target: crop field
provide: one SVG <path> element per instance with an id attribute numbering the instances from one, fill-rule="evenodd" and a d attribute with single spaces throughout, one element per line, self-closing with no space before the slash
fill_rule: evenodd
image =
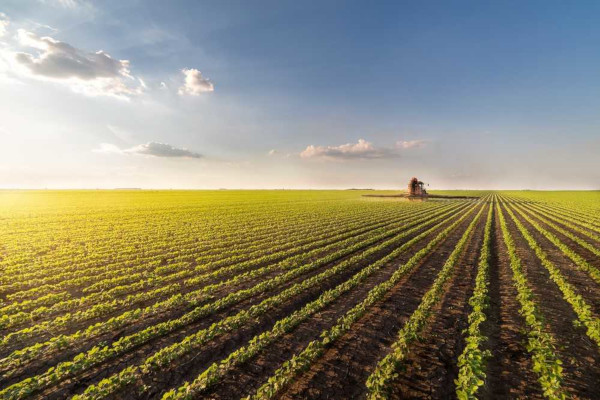
<path id="1" fill-rule="evenodd" d="M 0 399 L 240 399 L 530 398 L 600 399 L 600 192 L 459 192 L 473 198 L 418 201 L 362 197 L 365 191 L 0 191 Z"/>

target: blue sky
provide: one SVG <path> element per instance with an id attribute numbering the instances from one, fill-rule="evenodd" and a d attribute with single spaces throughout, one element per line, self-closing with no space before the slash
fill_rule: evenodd
<path id="1" fill-rule="evenodd" d="M 159 1 L 7 0 L 0 7 L 0 109 L 0 187 L 116 187 L 123 186 L 201 188 L 235 187 L 254 188 L 290 188 L 401 187 L 415 174 L 437 188 L 600 188 L 600 63 L 599 2 L 520 1 L 516 2 L 452 1 L 405 2 L 327 1 Z"/>

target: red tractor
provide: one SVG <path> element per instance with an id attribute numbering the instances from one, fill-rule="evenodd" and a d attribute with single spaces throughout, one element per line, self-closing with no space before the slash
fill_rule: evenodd
<path id="1" fill-rule="evenodd" d="M 415 177 L 414 177 L 409 181 L 408 186 L 408 195 L 411 197 L 427 197 L 427 192 L 425 188 L 424 187 L 425 184 L 421 181 L 420 181 Z"/>

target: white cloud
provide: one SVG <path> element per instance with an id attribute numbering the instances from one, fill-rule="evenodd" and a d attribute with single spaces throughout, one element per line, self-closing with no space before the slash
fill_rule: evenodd
<path id="1" fill-rule="evenodd" d="M 107 154 L 111 153 L 115 154 L 119 154 L 123 153 L 123 150 L 122 150 L 117 146 L 113 144 L 107 143 L 101 143 L 99 148 L 98 149 L 94 149 L 93 152 L 99 153 L 103 153 Z"/>
<path id="2" fill-rule="evenodd" d="M 75 48 L 67 43 L 61 42 L 50 37 L 39 37 L 33 33 L 20 29 L 18 33 L 19 41 L 23 45 L 43 51 L 37 57 L 28 53 L 17 53 L 16 57 L 19 62 L 29 68 L 33 74 L 59 79 L 76 78 L 83 80 L 92 80 L 98 78 L 112 78 L 121 76 L 130 77 L 129 70 L 129 62 L 125 60 L 117 60 L 101 50 L 94 53 L 86 52 Z"/>
<path id="3" fill-rule="evenodd" d="M 37 0 L 43 4 L 48 4 L 54 6 L 58 6 L 64 8 L 72 9 L 76 9 L 82 7 L 91 7 L 90 3 L 86 1 L 82 0 Z"/>
<path id="4" fill-rule="evenodd" d="M 209 80 L 203 77 L 200 71 L 196 69 L 183 69 L 182 72 L 185 77 L 184 85 L 179 88 L 178 93 L 181 95 L 190 95 L 197 96 L 202 93 L 214 91 L 214 87 L 213 83 Z"/>
<path id="5" fill-rule="evenodd" d="M 177 148 L 167 144 L 155 142 L 149 142 L 149 143 L 136 146 L 130 149 L 125 150 L 126 154 L 127 153 L 156 156 L 157 157 L 174 157 L 197 158 L 203 157 L 198 153 L 193 152 L 184 148 Z"/>
<path id="6" fill-rule="evenodd" d="M 37 32 L 40 30 L 45 30 L 54 33 L 58 32 L 59 30 L 49 25 L 40 23 L 29 19 L 27 19 L 26 21 L 25 19 L 26 25 L 27 26 L 31 26 L 32 30 Z"/>
<path id="7" fill-rule="evenodd" d="M 145 144 L 141 144 L 127 149 L 122 149 L 113 144 L 106 143 L 102 143 L 98 149 L 94 149 L 93 151 L 99 153 L 125 154 L 140 155 L 171 158 L 202 158 L 202 155 L 184 148 L 177 148 L 168 144 L 155 142 L 150 142 Z"/>
<path id="8" fill-rule="evenodd" d="M 273 156 L 279 153 L 278 152 L 276 149 L 271 149 L 268 153 L 269 156 Z"/>
<path id="9" fill-rule="evenodd" d="M 400 141 L 396 142 L 396 147 L 401 149 L 422 148 L 426 146 L 429 142 L 428 140 L 411 140 L 409 141 Z"/>
<path id="10" fill-rule="evenodd" d="M 130 74 L 129 61 L 115 59 L 103 51 L 89 52 L 76 48 L 67 43 L 59 41 L 50 37 L 39 37 L 34 33 L 20 29 L 17 34 L 20 45 L 38 50 L 37 55 L 26 52 L 17 52 L 11 53 L 16 64 L 17 72 L 34 78 L 47 80 L 63 84 L 77 92 L 92 96 L 101 95 L 107 95 L 123 98 L 142 93 L 145 85 Z"/>
<path id="11" fill-rule="evenodd" d="M 10 23 L 10 21 L 7 15 L 1 12 L 0 13 L 0 37 L 4 36 L 6 34 L 8 26 Z"/>
<path id="12" fill-rule="evenodd" d="M 371 143 L 363 139 L 359 139 L 357 143 L 349 143 L 337 146 L 321 146 L 309 145 L 305 150 L 300 153 L 300 157 L 307 159 L 311 158 L 334 159 L 344 160 L 347 159 L 376 159 L 396 157 L 399 155 L 393 149 L 376 147 Z"/>

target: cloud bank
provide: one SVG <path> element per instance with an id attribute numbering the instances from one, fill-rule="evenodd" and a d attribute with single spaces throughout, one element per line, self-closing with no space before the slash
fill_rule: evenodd
<path id="1" fill-rule="evenodd" d="M 403 151 L 424 147 L 428 144 L 427 140 L 397 141 L 394 147 L 376 147 L 370 142 L 360 138 L 357 143 L 348 143 L 337 146 L 323 146 L 309 145 L 300 153 L 300 157 L 304 159 L 346 160 L 371 159 L 377 159 L 396 158 L 401 156 Z"/>
<path id="2" fill-rule="evenodd" d="M 422 148 L 426 146 L 430 142 L 426 140 L 411 140 L 409 141 L 400 141 L 396 142 L 396 147 L 402 149 Z"/>
<path id="3" fill-rule="evenodd" d="M 300 157 L 306 159 L 316 158 L 345 160 L 350 159 L 378 159 L 395 157 L 399 155 L 391 149 L 385 148 L 377 148 L 370 142 L 360 138 L 357 143 L 349 143 L 336 146 L 321 146 L 309 145 L 305 150 L 300 153 Z"/>
<path id="4" fill-rule="evenodd" d="M 203 93 L 210 92 L 214 92 L 214 87 L 213 83 L 209 80 L 203 77 L 201 72 L 196 69 L 183 69 L 182 72 L 185 76 L 184 85 L 180 87 L 178 91 L 179 95 L 188 95 L 197 96 Z"/>
<path id="5" fill-rule="evenodd" d="M 134 155 L 141 155 L 168 158 L 202 158 L 202 155 L 184 148 L 178 148 L 168 144 L 156 142 L 150 142 L 145 144 L 141 144 L 127 149 L 122 149 L 113 144 L 106 143 L 102 143 L 99 148 L 94 150 L 95 152 L 102 153 L 129 154 Z"/>
<path id="6" fill-rule="evenodd" d="M 126 99 L 149 92 L 155 88 L 161 90 L 171 90 L 163 80 L 158 84 L 151 83 L 147 85 L 141 77 L 132 75 L 129 61 L 115 58 L 103 50 L 93 51 L 84 50 L 49 36 L 40 36 L 33 31 L 19 28 L 14 35 L 9 32 L 10 21 L 7 15 L 0 11 L 0 38 L 7 39 L 0 42 L 0 71 L 10 72 L 11 76 L 54 82 L 70 88 L 75 92 L 91 96 L 109 96 Z M 199 96 L 203 93 L 214 92 L 214 84 L 196 68 L 185 68 L 180 70 L 183 76 L 182 83 L 177 91 L 179 95 Z M 74 8 L 87 4 L 86 2 L 70 0 L 52 2 L 68 8 Z M 56 31 L 56 29 L 36 22 L 28 21 L 37 26 Z"/>
<path id="7" fill-rule="evenodd" d="M 107 95 L 120 97 L 129 96 L 141 93 L 143 89 L 143 84 L 130 74 L 129 61 L 115 59 L 103 51 L 89 52 L 76 48 L 67 43 L 59 41 L 50 37 L 39 37 L 35 33 L 20 29 L 17 36 L 20 45 L 37 50 L 36 54 L 25 52 L 13 52 L 14 59 L 26 74 L 34 78 L 49 80 L 69 86 L 74 91 L 89 95 Z"/>
<path id="8" fill-rule="evenodd" d="M 2 37 L 6 34 L 10 21 L 7 15 L 1 12 L 0 13 L 0 37 Z"/>

